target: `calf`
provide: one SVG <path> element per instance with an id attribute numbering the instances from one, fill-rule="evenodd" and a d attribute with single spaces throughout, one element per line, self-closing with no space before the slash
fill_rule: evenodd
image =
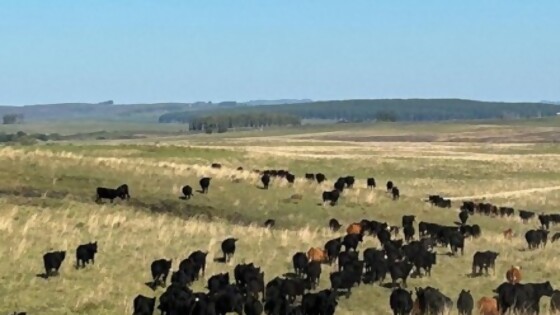
<path id="1" fill-rule="evenodd" d="M 322 250 L 318 248 L 310 248 L 307 253 L 306 255 L 308 259 L 308 261 L 316 261 L 321 263 L 327 261 L 327 255 L 326 251 Z"/>
<path id="2" fill-rule="evenodd" d="M 212 163 L 211 166 L 211 168 L 220 169 L 221 169 L 222 165 L 219 163 Z"/>
<path id="3" fill-rule="evenodd" d="M 368 189 L 372 189 L 372 190 L 376 187 L 376 183 L 374 178 L 368 178 L 367 181 L 367 187 Z"/>
<path id="4" fill-rule="evenodd" d="M 298 252 L 292 256 L 292 262 L 296 275 L 300 276 L 304 274 L 306 271 L 307 266 L 308 262 L 308 259 L 305 253 L 301 252 Z"/>
<path id="5" fill-rule="evenodd" d="M 108 188 L 102 187 L 97 187 L 96 192 L 96 202 L 99 202 L 103 199 L 109 199 L 112 204 L 113 200 L 118 197 L 122 199 L 122 200 L 126 199 L 130 199 L 130 196 L 128 190 L 128 185 L 124 184 L 115 189 Z"/>
<path id="6" fill-rule="evenodd" d="M 315 181 L 315 175 L 312 173 L 306 173 L 305 176 L 306 179 L 311 181 Z"/>
<path id="7" fill-rule="evenodd" d="M 354 184 L 355 180 L 354 176 L 346 176 L 344 179 L 344 181 L 346 185 L 347 188 L 352 188 Z"/>
<path id="8" fill-rule="evenodd" d="M 390 306 L 393 311 L 393 315 L 409 315 L 413 308 L 412 292 L 400 288 L 396 288 L 398 289 L 393 290 L 390 296 Z"/>
<path id="9" fill-rule="evenodd" d="M 239 240 L 235 238 L 228 238 L 223 241 L 221 245 L 222 252 L 223 254 L 223 258 L 225 262 L 229 262 L 232 257 L 234 256 L 236 249 L 236 242 Z"/>
<path id="10" fill-rule="evenodd" d="M 388 181 L 386 184 L 386 188 L 388 192 L 391 192 L 394 186 L 393 182 L 392 181 Z"/>
<path id="11" fill-rule="evenodd" d="M 295 175 L 291 174 L 292 173 L 287 173 L 285 177 L 288 182 L 288 183 L 293 184 L 295 180 Z"/>
<path id="12" fill-rule="evenodd" d="M 471 295 L 469 290 L 461 290 L 461 291 L 457 300 L 457 307 L 459 314 L 460 315 L 472 315 L 472 313 L 474 306 L 474 301 L 472 295 Z"/>
<path id="13" fill-rule="evenodd" d="M 318 184 L 320 184 L 326 180 L 326 179 L 325 175 L 321 173 L 317 173 L 315 176 L 315 178 Z"/>
<path id="14" fill-rule="evenodd" d="M 559 238 L 560 240 L 560 232 L 556 232 L 558 233 L 555 233 L 552 237 L 551 241 L 552 243 L 558 240 Z"/>
<path id="15" fill-rule="evenodd" d="M 46 272 L 45 274 L 45 278 L 47 278 L 52 275 L 57 275 L 60 267 L 65 258 L 66 252 L 67 251 L 56 251 L 54 252 L 50 252 L 43 255 L 43 259 L 44 267 Z"/>
<path id="16" fill-rule="evenodd" d="M 203 194 L 204 194 L 208 193 L 209 185 L 210 187 L 210 182 L 212 178 L 208 177 L 203 177 L 199 182 Z"/>
<path id="17" fill-rule="evenodd" d="M 141 295 L 139 295 L 134 298 L 133 303 L 133 315 L 152 315 L 154 311 L 155 307 L 156 298 L 149 298 L 145 296 Z"/>
<path id="18" fill-rule="evenodd" d="M 469 217 L 468 211 L 461 211 L 459 214 L 459 218 L 462 225 L 465 225 Z"/>
<path id="19" fill-rule="evenodd" d="M 275 220 L 273 219 L 268 219 L 263 223 L 264 227 L 269 229 L 273 227 L 274 227 L 275 223 Z"/>
<path id="20" fill-rule="evenodd" d="M 90 242 L 91 243 L 79 245 L 76 250 L 76 257 L 77 261 L 76 268 L 81 268 L 79 267 L 85 268 L 86 263 L 88 263 L 91 261 L 92 264 L 94 264 L 94 258 L 98 248 L 97 246 L 97 242 L 92 243 Z"/>
<path id="21" fill-rule="evenodd" d="M 516 266 L 511 266 L 511 267 L 506 273 L 506 278 L 508 282 L 508 283 L 515 284 L 519 283 L 521 280 L 521 268 Z"/>
<path id="22" fill-rule="evenodd" d="M 172 260 L 160 259 L 157 260 L 153 261 L 151 264 L 151 272 L 153 280 L 153 286 L 151 287 L 155 288 L 159 282 L 163 288 L 164 287 L 170 270 L 172 265 Z"/>
<path id="23" fill-rule="evenodd" d="M 500 313 L 498 310 L 497 298 L 491 297 L 483 297 L 478 300 L 477 305 L 478 310 L 480 315 L 500 315 Z"/>
<path id="24" fill-rule="evenodd" d="M 345 178 L 339 178 L 334 184 L 333 186 L 335 190 L 337 190 L 341 193 L 343 192 L 345 187 L 346 183 L 344 179 Z"/>
<path id="25" fill-rule="evenodd" d="M 499 253 L 491 251 L 486 251 L 482 252 L 478 251 L 473 255 L 472 271 L 472 275 L 481 274 L 483 269 L 484 269 L 487 276 L 489 267 L 491 267 L 495 273 L 495 261 L 499 254 Z M 478 267 L 478 272 L 476 271 Z"/>
<path id="26" fill-rule="evenodd" d="M 186 185 L 182 187 L 182 192 L 186 200 L 190 199 L 192 196 L 193 198 L 193 190 L 191 186 L 187 185 Z"/>

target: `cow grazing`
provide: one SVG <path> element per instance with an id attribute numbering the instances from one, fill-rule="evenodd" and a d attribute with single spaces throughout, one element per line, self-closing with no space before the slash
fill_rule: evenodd
<path id="1" fill-rule="evenodd" d="M 303 295 L 302 302 L 302 313 L 290 313 L 294 315 L 301 314 L 334 315 L 338 304 L 337 299 L 337 294 L 331 290 L 327 289 L 316 293 L 307 293 Z M 273 314 L 273 312 L 269 312 L 266 314 Z"/>
<path id="2" fill-rule="evenodd" d="M 66 252 L 67 251 L 56 251 L 54 252 L 50 252 L 43 255 L 43 260 L 45 271 L 45 278 L 47 278 L 52 275 L 57 275 L 60 267 L 65 258 Z"/>
<path id="3" fill-rule="evenodd" d="M 134 298 L 133 303 L 133 315 L 152 315 L 154 311 L 155 308 L 156 298 L 149 298 L 145 296 L 141 295 L 139 295 Z"/>
<path id="4" fill-rule="evenodd" d="M 468 211 L 467 211 L 464 210 L 459 213 L 459 218 L 462 225 L 465 225 L 469 217 Z"/>
<path id="5" fill-rule="evenodd" d="M 222 165 L 219 163 L 212 163 L 211 166 L 211 168 L 220 169 L 221 169 Z"/>
<path id="6" fill-rule="evenodd" d="M 388 181 L 386 184 L 386 188 L 388 192 L 391 192 L 394 186 L 393 182 L 392 181 Z"/>
<path id="7" fill-rule="evenodd" d="M 484 268 L 486 275 L 489 275 L 488 271 L 490 267 L 491 267 L 495 273 L 495 261 L 499 254 L 499 253 L 491 251 L 486 251 L 482 252 L 478 251 L 473 255 L 472 272 L 473 275 L 481 274 Z M 478 272 L 476 271 L 478 267 Z"/>
<path id="8" fill-rule="evenodd" d="M 553 296 L 554 291 L 549 281 L 541 283 L 511 284 L 507 282 L 503 283 L 493 291 L 498 294 L 498 308 L 501 314 L 506 314 L 508 311 L 512 311 L 518 314 L 539 314 L 540 310 L 539 304 L 540 300 L 543 296 Z"/>
<path id="9" fill-rule="evenodd" d="M 498 310 L 498 306 L 497 299 L 492 297 L 483 297 L 478 300 L 477 304 L 477 308 L 478 310 L 480 315 L 500 315 L 500 313 Z"/>
<path id="10" fill-rule="evenodd" d="M 322 250 L 318 248 L 310 248 L 306 254 L 308 261 L 316 261 L 322 263 L 327 261 L 327 254 L 325 250 Z"/>
<path id="11" fill-rule="evenodd" d="M 212 178 L 208 177 L 202 177 L 204 178 L 200 179 L 199 183 L 203 194 L 207 194 L 208 193 L 209 185 L 210 187 L 210 182 Z"/>
<path id="12" fill-rule="evenodd" d="M 166 281 L 170 271 L 172 264 L 172 260 L 161 259 L 157 259 L 151 263 L 151 271 L 153 282 L 152 288 L 156 287 L 158 283 L 163 287 L 165 287 Z"/>
<path id="13" fill-rule="evenodd" d="M 511 267 L 506 273 L 506 278 L 509 283 L 514 284 L 520 283 L 520 282 L 522 278 L 521 271 L 521 267 L 515 266 L 511 266 Z"/>
<path id="14" fill-rule="evenodd" d="M 236 242 L 239 240 L 235 238 L 230 238 L 226 239 L 222 242 L 221 247 L 223 254 L 223 258 L 225 262 L 229 262 L 232 257 L 234 256 L 236 249 Z"/>
<path id="15" fill-rule="evenodd" d="M 124 185 L 121 185 L 115 189 L 108 188 L 102 187 L 97 187 L 96 192 L 96 198 L 95 202 L 99 202 L 103 199 L 109 199 L 112 204 L 113 200 L 118 197 L 122 199 L 122 200 L 126 199 L 130 199 L 129 191 L 128 189 L 128 185 L 126 184 L 122 184 Z"/>
<path id="16" fill-rule="evenodd" d="M 392 310 L 394 315 L 409 315 L 413 308 L 412 292 L 400 288 L 396 288 L 398 289 L 393 290 L 390 296 L 390 306 Z"/>
<path id="17" fill-rule="evenodd" d="M 271 219 L 267 219 L 264 223 L 264 227 L 266 228 L 270 228 L 274 227 L 275 223 L 275 220 Z"/>
<path id="18" fill-rule="evenodd" d="M 315 181 L 315 175 L 312 173 L 305 173 L 305 179 L 306 179 L 310 181 Z"/>
<path id="19" fill-rule="evenodd" d="M 451 299 L 443 294 L 437 289 L 428 286 L 424 288 L 416 288 L 416 292 L 417 298 L 419 302 L 420 310 L 421 314 L 441 314 L 445 313 L 445 310 L 451 310 L 453 303 Z"/>
<path id="20" fill-rule="evenodd" d="M 550 226 L 551 220 L 551 216 L 549 215 L 541 214 L 537 216 L 541 224 L 542 229 L 544 229 L 548 230 Z"/>
<path id="21" fill-rule="evenodd" d="M 76 257 L 77 261 L 76 268 L 81 268 L 79 267 L 85 268 L 86 263 L 88 263 L 91 261 L 92 264 L 94 264 L 94 259 L 98 249 L 97 244 L 97 242 L 92 242 L 94 243 L 89 242 L 91 243 L 79 245 L 76 250 Z"/>
<path id="22" fill-rule="evenodd" d="M 392 285 L 394 288 L 397 284 L 397 280 L 401 278 L 403 287 L 407 287 L 406 281 L 409 276 L 411 273 L 413 266 L 412 262 L 406 261 L 402 261 L 398 262 L 394 262 L 390 264 L 389 263 L 388 270 L 391 276 L 392 281 Z"/>
<path id="23" fill-rule="evenodd" d="M 333 186 L 335 190 L 337 190 L 341 193 L 343 192 L 345 187 L 346 183 L 344 178 L 339 178 L 334 184 Z"/>
<path id="24" fill-rule="evenodd" d="M 399 187 L 394 186 L 391 190 L 391 192 L 393 200 L 398 200 L 400 197 L 400 192 L 398 188 Z"/>
<path id="25" fill-rule="evenodd" d="M 525 237 L 526 240 L 528 244 L 528 248 L 531 249 L 539 248 L 542 244 L 543 249 L 545 247 L 547 243 L 548 235 L 549 231 L 540 229 L 538 230 L 530 230 L 526 232 Z"/>
<path id="26" fill-rule="evenodd" d="M 225 272 L 227 273 L 224 273 L 216 274 L 210 277 L 207 282 L 207 287 L 209 291 L 211 294 L 216 293 L 227 288 L 230 283 L 229 273 Z"/>
<path id="27" fill-rule="evenodd" d="M 355 180 L 354 176 L 346 176 L 344 179 L 344 181 L 346 185 L 347 188 L 353 188 L 354 182 L 355 184 Z"/>
<path id="28" fill-rule="evenodd" d="M 239 171 L 243 171 L 244 169 L 244 168 L 240 166 L 235 170 Z"/>
<path id="29" fill-rule="evenodd" d="M 340 196 L 340 194 L 339 190 L 335 189 L 331 191 L 324 191 L 322 195 L 323 204 L 327 202 L 328 201 L 330 201 L 331 206 L 337 205 L 336 204 Z"/>
<path id="30" fill-rule="evenodd" d="M 555 233 L 552 237 L 551 242 L 552 243 L 558 240 L 559 238 L 560 240 L 560 232 Z"/>
<path id="31" fill-rule="evenodd" d="M 331 218 L 329 221 L 329 227 L 331 231 L 336 232 L 343 226 L 334 218 Z"/>
<path id="32" fill-rule="evenodd" d="M 535 215 L 535 213 L 531 211 L 521 210 L 519 210 L 519 215 L 523 222 L 523 223 L 527 223 L 528 220 L 532 219 Z"/>
<path id="33" fill-rule="evenodd" d="M 337 257 L 338 257 L 342 247 L 342 240 L 341 238 L 337 238 L 327 241 L 324 245 L 324 251 L 327 258 L 328 264 L 332 264 Z"/>
<path id="34" fill-rule="evenodd" d="M 459 314 L 460 315 L 472 315 L 472 313 L 474 306 L 474 301 L 472 296 L 469 290 L 461 290 L 457 300 L 457 307 Z"/>
<path id="35" fill-rule="evenodd" d="M 321 173 L 317 173 L 315 176 L 315 178 L 318 184 L 320 184 L 326 180 L 326 179 L 325 175 Z"/>
<path id="36" fill-rule="evenodd" d="M 266 174 L 264 174 L 263 176 L 262 174 L 261 180 L 264 189 L 268 189 L 270 181 L 270 175 Z"/>
<path id="37" fill-rule="evenodd" d="M 348 234 L 344 236 L 342 244 L 344 245 L 346 250 L 349 251 L 349 250 L 353 250 L 355 251 L 358 246 L 363 240 L 363 235 L 361 234 Z"/>
<path id="38" fill-rule="evenodd" d="M 189 199 L 192 197 L 193 197 L 193 190 L 191 186 L 187 185 L 186 185 L 182 187 L 182 192 L 184 196 L 184 198 L 188 200 Z"/>
<path id="39" fill-rule="evenodd" d="M 193 262 L 195 268 L 198 272 L 197 273 L 201 271 L 203 276 L 205 275 L 206 261 L 206 260 L 208 253 L 207 251 L 205 252 L 198 250 L 193 252 L 189 255 L 187 259 Z"/>
<path id="40" fill-rule="evenodd" d="M 374 178 L 372 177 L 367 179 L 367 187 L 368 189 L 372 189 L 373 190 L 376 186 L 376 182 Z"/>

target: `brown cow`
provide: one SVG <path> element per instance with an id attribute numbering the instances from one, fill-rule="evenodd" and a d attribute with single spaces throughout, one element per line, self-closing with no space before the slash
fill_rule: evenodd
<path id="1" fill-rule="evenodd" d="M 496 298 L 486 297 L 482 297 L 478 302 L 477 304 L 480 315 L 499 315 L 498 307 Z"/>
<path id="2" fill-rule="evenodd" d="M 511 239 L 513 236 L 513 232 L 511 228 L 508 229 L 503 232 L 504 238 L 509 239 Z"/>
<path id="3" fill-rule="evenodd" d="M 307 253 L 307 257 L 309 261 L 316 261 L 321 263 L 327 261 L 327 255 L 325 251 L 321 249 L 317 248 L 310 248 Z"/>
<path id="4" fill-rule="evenodd" d="M 522 275 L 521 274 L 521 267 L 515 266 L 511 266 L 511 267 L 506 273 L 506 278 L 508 282 L 512 284 L 516 284 L 520 282 L 521 280 Z"/>
<path id="5" fill-rule="evenodd" d="M 346 230 L 347 232 L 347 234 L 360 234 L 362 230 L 362 228 L 360 224 L 358 223 L 351 223 Z"/>
<path id="6" fill-rule="evenodd" d="M 409 314 L 414 315 L 422 315 L 422 313 L 420 307 L 419 300 L 420 299 L 416 298 L 413 303 L 413 307 L 411 313 Z"/>

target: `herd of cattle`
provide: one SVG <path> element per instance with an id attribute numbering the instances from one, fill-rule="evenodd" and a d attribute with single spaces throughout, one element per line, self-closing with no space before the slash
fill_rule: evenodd
<path id="1" fill-rule="evenodd" d="M 207 281 L 208 292 L 193 292 L 190 288 L 193 283 L 205 276 L 207 251 L 196 250 L 180 262 L 176 271 L 172 272 L 169 287 L 167 281 L 174 262 L 164 258 L 153 261 L 150 267 L 152 278 L 150 285 L 154 291 L 159 286 L 166 288 L 156 303 L 156 298 L 139 295 L 133 300 L 134 315 L 152 315 L 157 308 L 164 315 L 194 314 L 203 315 L 231 313 L 254 315 L 258 314 L 281 315 L 288 314 L 331 315 L 335 313 L 341 294 L 349 298 L 355 286 L 376 284 L 393 289 L 388 303 L 395 315 L 414 314 L 438 314 L 448 312 L 455 306 L 460 314 L 471 314 L 476 310 L 483 315 L 495 315 L 513 311 L 519 314 L 538 314 L 541 297 L 549 295 L 551 311 L 560 310 L 560 291 L 555 291 L 549 281 L 538 283 L 522 283 L 521 267 L 513 266 L 506 273 L 506 281 L 495 289 L 496 296 L 479 298 L 476 306 L 469 290 L 461 290 L 455 302 L 439 290 L 429 286 L 412 291 L 406 290 L 409 276 L 430 277 L 437 260 L 436 247 L 449 248 L 452 256 L 463 255 L 466 240 L 475 239 L 482 234 L 480 226 L 467 224 L 469 217 L 475 215 L 513 216 L 515 212 L 512 208 L 465 201 L 460 208 L 459 223 L 447 226 L 423 221 L 418 222 L 416 231 L 416 216 L 404 215 L 399 225 L 391 225 L 386 222 L 365 219 L 348 225 L 344 235 L 330 240 L 320 247 L 312 247 L 306 252 L 296 252 L 292 258 L 294 273 L 287 273 L 265 282 L 264 271 L 252 263 L 235 265 L 232 282 L 229 272 L 211 275 Z M 540 214 L 538 218 L 542 226 L 525 234 L 529 249 L 546 245 L 550 223 L 560 223 L 560 214 Z M 472 259 L 472 276 L 488 275 L 491 268 L 494 272 L 499 253 L 488 250 L 475 252 Z M 343 191 L 353 187 L 355 180 L 352 175 L 337 179 L 333 190 L 323 192 L 323 201 L 335 205 Z M 56 275 L 67 253 L 63 251 L 45 253 L 43 260 L 47 278 Z M 128 186 L 124 184 L 115 189 L 98 187 L 96 200 L 130 199 Z M 76 250 L 77 267 L 85 267 L 86 263 L 93 262 L 98 249 L 96 242 L 78 246 Z M 260 173 L 263 188 L 268 190 L 271 177 L 282 177 L 292 184 L 296 177 L 287 171 L 268 170 Z M 227 238 L 222 243 L 223 262 L 229 262 L 236 252 L 237 238 Z M 325 264 L 337 266 L 329 275 L 330 288 L 315 292 Z M 451 208 L 451 200 L 431 194 L 426 201 L 438 207 Z M 381 248 L 365 248 L 360 256 L 360 246 L 366 237 L 376 237 Z M 385 187 L 395 200 L 399 198 L 399 190 L 390 180 Z M 335 234 L 344 226 L 333 217 L 327 224 Z M 327 178 L 322 173 L 305 175 L 306 179 L 322 183 Z M 201 193 L 208 193 L 211 178 L 205 177 L 200 180 Z M 518 210 L 519 216 L 525 222 L 535 216 L 534 211 Z M 182 190 L 185 200 L 193 196 L 193 187 L 186 185 Z M 375 179 L 370 178 L 366 181 L 368 190 L 376 187 Z M 265 227 L 274 226 L 274 219 L 265 221 Z M 506 238 L 513 236 L 511 230 L 503 232 Z M 404 239 L 398 239 L 401 229 Z M 560 238 L 558 233 L 551 241 Z M 219 163 L 211 166 L 219 169 Z M 386 281 L 387 274 L 391 281 Z"/>

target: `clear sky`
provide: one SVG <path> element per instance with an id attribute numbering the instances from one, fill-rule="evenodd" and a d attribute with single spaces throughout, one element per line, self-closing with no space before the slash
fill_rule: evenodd
<path id="1" fill-rule="evenodd" d="M 520 101 L 560 100 L 560 0 L 523 1 L 519 0 L 407 1 L 253 0 L 177 0 L 130 1 L 106 0 L 0 0 L 0 104 L 13 105 L 76 101 L 97 102 L 112 99 L 117 103 L 175 101 L 212 101 L 289 98 L 334 99 L 367 98 L 439 98 L 448 97 L 487 100 Z"/>

